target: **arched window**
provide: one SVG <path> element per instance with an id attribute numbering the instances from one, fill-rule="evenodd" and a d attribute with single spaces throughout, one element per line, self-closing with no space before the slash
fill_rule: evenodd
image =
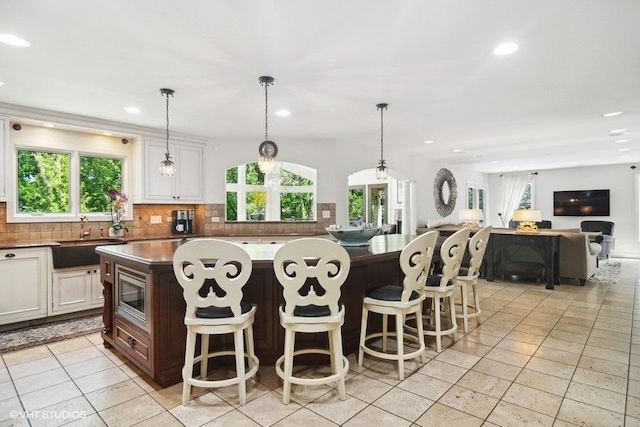
<path id="1" fill-rule="evenodd" d="M 274 173 L 265 175 L 259 169 L 256 162 L 252 162 L 227 169 L 226 174 L 226 221 L 316 221 L 316 183 L 317 173 L 315 169 L 293 163 L 281 162 Z"/>

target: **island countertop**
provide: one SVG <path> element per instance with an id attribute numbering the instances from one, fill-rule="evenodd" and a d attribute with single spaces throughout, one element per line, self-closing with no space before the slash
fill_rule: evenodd
<path id="1" fill-rule="evenodd" d="M 136 241 L 123 245 L 116 245 L 98 246 L 95 251 L 101 255 L 113 256 L 149 266 L 171 265 L 174 251 L 183 243 L 180 239 L 165 240 Z M 369 246 L 347 247 L 346 248 L 353 262 L 365 258 L 380 257 L 401 251 L 416 236 L 391 234 L 375 236 L 371 239 Z M 266 243 L 254 244 L 244 244 L 236 242 L 244 248 L 250 256 L 254 264 L 268 263 L 272 262 L 276 252 L 284 244 L 270 244 Z M 214 237 L 223 239 L 225 237 Z"/>

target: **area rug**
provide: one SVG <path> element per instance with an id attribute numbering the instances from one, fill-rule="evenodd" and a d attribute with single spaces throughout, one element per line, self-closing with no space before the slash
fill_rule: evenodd
<path id="1" fill-rule="evenodd" d="M 589 283 L 598 284 L 612 284 L 616 283 L 620 275 L 621 271 L 621 263 L 616 261 L 606 261 L 602 260 L 595 274 L 590 278 L 588 280 Z"/>
<path id="2" fill-rule="evenodd" d="M 85 317 L 69 320 L 53 322 L 41 325 L 26 327 L 5 332 L 0 332 L 0 354 L 4 354 L 10 352 L 27 348 L 46 344 L 99 332 L 103 328 L 102 315 L 93 315 Z"/>

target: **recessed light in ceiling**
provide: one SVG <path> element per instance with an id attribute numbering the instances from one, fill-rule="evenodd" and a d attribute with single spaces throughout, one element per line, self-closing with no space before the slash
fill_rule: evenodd
<path id="1" fill-rule="evenodd" d="M 279 110 L 275 112 L 276 115 L 282 117 L 287 117 L 291 115 L 290 111 L 286 110 Z"/>
<path id="2" fill-rule="evenodd" d="M 433 140 L 426 140 L 425 139 L 424 144 L 432 144 L 436 142 Z"/>
<path id="3" fill-rule="evenodd" d="M 629 139 L 622 139 L 618 140 L 615 140 L 614 143 L 625 143 L 629 141 Z"/>
<path id="4" fill-rule="evenodd" d="M 500 162 L 496 160 L 495 160 L 491 161 L 491 163 L 495 163 L 493 164 L 498 163 Z"/>
<path id="5" fill-rule="evenodd" d="M 609 135 L 624 135 L 628 134 L 627 129 L 625 128 L 622 128 L 618 129 L 614 129 L 609 131 Z"/>
<path id="6" fill-rule="evenodd" d="M 1 81 L 0 82 L 0 87 L 5 85 L 5 82 Z"/>
<path id="7" fill-rule="evenodd" d="M 612 117 L 617 116 L 624 113 L 621 111 L 617 111 L 615 112 L 611 112 L 603 114 L 602 113 L 602 117 Z"/>
<path id="8" fill-rule="evenodd" d="M 20 37 L 11 34 L 1 33 L 0 34 L 0 42 L 4 43 L 11 46 L 20 47 L 28 47 L 32 44 L 26 40 Z"/>
<path id="9" fill-rule="evenodd" d="M 122 108 L 128 113 L 134 114 L 138 114 L 142 111 L 139 108 L 131 106 L 130 106 Z"/>
<path id="10" fill-rule="evenodd" d="M 102 135 L 107 136 L 112 136 L 113 134 L 109 132 L 103 132 Z"/>
<path id="11" fill-rule="evenodd" d="M 483 156 L 479 155 L 475 155 L 472 157 L 476 158 L 480 158 Z"/>
<path id="12" fill-rule="evenodd" d="M 621 158 L 630 158 L 630 156 L 628 155 L 625 155 L 621 156 Z"/>
<path id="13" fill-rule="evenodd" d="M 456 149 L 452 150 L 454 153 L 463 153 L 463 150 L 461 149 Z"/>
<path id="14" fill-rule="evenodd" d="M 44 127 L 49 128 L 54 128 L 55 126 L 55 125 L 48 123 L 47 123 L 43 125 Z"/>
<path id="15" fill-rule="evenodd" d="M 617 151 L 623 152 L 630 151 L 630 148 L 621 148 Z"/>
<path id="16" fill-rule="evenodd" d="M 511 54 L 515 52 L 520 48 L 517 44 L 510 42 L 506 42 L 508 43 L 503 43 L 499 45 L 493 50 L 493 54 L 495 55 L 502 56 Z"/>

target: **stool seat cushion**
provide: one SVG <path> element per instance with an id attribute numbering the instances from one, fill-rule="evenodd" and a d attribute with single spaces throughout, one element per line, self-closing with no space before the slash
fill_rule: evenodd
<path id="1" fill-rule="evenodd" d="M 215 307 L 211 306 L 204 308 L 196 308 L 196 317 L 199 318 L 213 319 L 228 318 L 235 317 L 230 307 Z M 244 314 L 248 312 L 252 309 L 252 304 L 243 300 L 240 304 L 241 306 L 241 313 Z"/>
<path id="2" fill-rule="evenodd" d="M 440 286 L 441 280 L 441 276 L 437 275 L 432 275 L 427 278 L 426 282 L 426 286 L 430 286 L 435 287 Z M 447 286 L 451 286 L 451 279 L 447 284 Z"/>
<path id="3" fill-rule="evenodd" d="M 331 312 L 328 306 L 319 306 L 311 304 L 307 306 L 296 306 L 294 309 L 293 315 L 299 317 L 323 317 L 330 316 Z"/>
<path id="4" fill-rule="evenodd" d="M 387 285 L 382 287 L 374 288 L 369 290 L 365 292 L 365 297 L 383 301 L 401 301 L 402 294 L 403 290 L 402 286 Z M 410 296 L 410 300 L 413 300 L 419 298 L 419 292 L 413 291 Z"/>

